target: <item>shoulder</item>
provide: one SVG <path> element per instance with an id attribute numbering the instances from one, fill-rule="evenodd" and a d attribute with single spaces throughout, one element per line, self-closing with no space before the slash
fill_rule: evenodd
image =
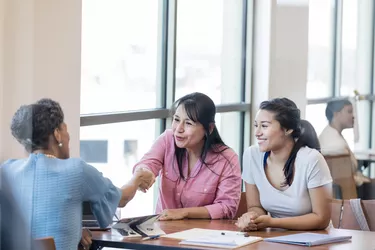
<path id="1" fill-rule="evenodd" d="M 320 152 L 318 150 L 310 148 L 306 146 L 301 148 L 300 149 L 297 154 L 297 158 L 300 160 L 304 160 L 303 161 L 308 163 L 315 162 L 320 159 L 323 158 L 324 158 Z"/>
<path id="2" fill-rule="evenodd" d="M 173 139 L 173 133 L 172 129 L 167 129 L 158 137 L 164 138 L 168 140 L 171 139 Z"/>
<path id="3" fill-rule="evenodd" d="M 253 145 L 249 147 L 244 151 L 244 158 L 247 157 L 250 159 L 257 159 L 263 155 L 263 151 L 262 153 L 257 145 Z"/>

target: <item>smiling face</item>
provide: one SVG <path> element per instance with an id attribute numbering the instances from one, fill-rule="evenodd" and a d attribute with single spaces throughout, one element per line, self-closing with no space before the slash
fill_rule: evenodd
<path id="1" fill-rule="evenodd" d="M 264 152 L 273 151 L 277 150 L 281 148 L 285 145 L 285 141 L 290 137 L 289 135 L 292 131 L 288 131 L 280 126 L 280 123 L 274 119 L 274 113 L 262 109 L 258 111 L 258 112 L 255 118 L 254 126 L 255 128 L 255 135 L 257 139 L 260 151 Z"/>
<path id="2" fill-rule="evenodd" d="M 175 142 L 177 147 L 195 150 L 202 147 L 204 142 L 205 131 L 203 127 L 199 122 L 195 122 L 189 118 L 185 110 L 184 105 L 179 105 L 177 108 L 173 118 L 172 128 L 174 135 Z"/>

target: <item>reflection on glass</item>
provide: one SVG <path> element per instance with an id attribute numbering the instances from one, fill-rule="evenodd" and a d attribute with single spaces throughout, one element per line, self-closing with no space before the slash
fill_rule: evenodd
<path id="1" fill-rule="evenodd" d="M 332 88 L 333 84 L 332 80 L 333 68 L 333 34 L 334 12 L 334 5 L 332 0 L 309 0 L 309 36 L 308 59 L 308 71 L 307 94 L 308 99 L 328 97 L 332 95 Z"/>
<path id="2" fill-rule="evenodd" d="M 242 0 L 179 0 L 177 6 L 177 30 L 176 53 L 176 99 L 192 92 L 198 91 L 206 94 L 210 96 L 216 104 L 225 103 L 236 102 L 240 101 L 241 65 L 242 17 Z"/>
<path id="3" fill-rule="evenodd" d="M 96 168 L 112 181 L 118 187 L 124 185 L 132 176 L 132 168 L 151 147 L 155 139 L 156 131 L 156 120 L 145 120 L 141 121 L 109 124 L 107 125 L 89 126 L 81 127 L 80 131 L 81 149 L 81 157 L 90 164 Z M 154 201 L 153 187 L 147 193 L 137 192 L 135 197 L 125 208 L 121 209 L 121 217 L 128 217 L 145 215 L 154 213 L 153 205 Z"/>
<path id="4" fill-rule="evenodd" d="M 356 89 L 356 66 L 357 44 L 357 26 L 358 0 L 344 0 L 343 3 L 343 7 L 342 38 L 342 43 L 341 74 L 341 81 L 340 94 L 344 96 L 353 95 L 353 91 Z"/>
<path id="5" fill-rule="evenodd" d="M 155 108 L 156 104 L 156 79 L 158 15 L 158 0 L 83 0 L 82 5 L 82 51 L 81 74 L 81 114 L 121 111 L 138 109 Z"/>

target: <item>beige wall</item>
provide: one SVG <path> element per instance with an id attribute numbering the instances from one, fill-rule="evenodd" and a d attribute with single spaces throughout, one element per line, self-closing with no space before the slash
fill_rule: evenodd
<path id="1" fill-rule="evenodd" d="M 71 137 L 71 150 L 72 156 L 79 156 L 79 127 L 80 105 L 80 80 L 81 14 L 81 1 L 71 0 L 0 0 L 1 4 L 0 13 L 0 35 L 0 91 L 1 98 L 0 111 L 1 122 L 0 133 L 1 143 L 0 160 L 2 161 L 10 157 L 19 157 L 24 155 L 24 151 L 11 136 L 9 126 L 12 115 L 20 105 L 32 102 L 40 98 L 49 97 L 60 102 L 64 110 Z"/>

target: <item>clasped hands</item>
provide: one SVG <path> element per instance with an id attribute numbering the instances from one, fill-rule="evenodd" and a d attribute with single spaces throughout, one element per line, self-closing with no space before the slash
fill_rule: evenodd
<path id="1" fill-rule="evenodd" d="M 142 191 L 142 192 L 146 193 L 149 188 L 153 185 L 155 181 L 155 177 L 154 173 L 150 170 L 146 168 L 142 167 L 140 167 L 135 170 L 133 177 L 135 180 L 138 186 L 138 190 Z"/>
<path id="2" fill-rule="evenodd" d="M 272 227 L 272 217 L 268 215 L 258 215 L 258 213 L 252 211 L 244 214 L 239 218 L 235 224 L 241 231 L 254 231 L 269 227 Z"/>

